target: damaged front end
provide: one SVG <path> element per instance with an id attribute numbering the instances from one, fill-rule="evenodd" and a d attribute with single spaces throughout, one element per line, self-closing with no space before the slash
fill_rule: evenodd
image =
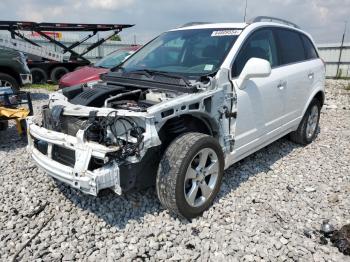
<path id="1" fill-rule="evenodd" d="M 121 194 L 119 167 L 115 161 L 108 162 L 108 154 L 119 149 L 117 148 L 110 148 L 93 143 L 84 141 L 84 131 L 79 131 L 75 137 L 54 131 L 50 131 L 36 124 L 34 117 L 27 118 L 29 140 L 28 141 L 28 150 L 38 165 L 46 171 L 49 175 L 82 191 L 89 194 L 96 195 L 102 188 L 113 188 L 116 193 Z M 96 161 L 107 162 L 107 164 L 93 170 L 89 167 Z"/>
<path id="2" fill-rule="evenodd" d="M 227 95 L 230 88 L 228 71 L 222 70 L 218 73 L 218 79 L 208 78 L 205 83 L 196 81 L 191 83 L 178 79 L 154 76 L 150 80 L 149 76 L 133 77 L 121 76 L 117 73 L 109 73 L 105 83 L 91 87 L 77 86 L 64 89 L 50 95 L 49 104 L 42 109 L 42 122 L 34 117 L 28 118 L 28 149 L 39 166 L 46 170 L 49 175 L 78 189 L 88 194 L 97 195 L 101 189 L 110 188 L 118 194 L 133 188 L 139 189 L 148 187 L 155 184 L 158 165 L 164 150 L 174 138 L 186 132 L 202 132 L 217 138 L 224 151 L 231 150 L 232 144 L 228 137 L 230 125 L 230 114 L 225 113 L 227 109 L 231 107 L 232 97 Z"/>
<path id="3" fill-rule="evenodd" d="M 121 178 L 120 169 L 126 168 L 131 164 L 139 162 L 144 156 L 149 148 L 156 147 L 160 145 L 153 119 L 144 112 L 117 110 L 111 106 L 99 108 L 97 103 L 108 101 L 114 95 L 121 94 L 116 90 L 105 95 L 98 87 L 94 89 L 78 87 L 51 94 L 49 106 L 42 107 L 42 122 L 36 117 L 27 118 L 28 132 L 28 149 L 32 156 L 39 166 L 46 170 L 49 175 L 86 193 L 96 195 L 101 189 L 110 188 L 118 194 L 122 194 L 122 188 L 128 189 L 134 182 L 134 178 L 125 176 Z M 123 97 L 130 98 L 137 92 L 124 93 Z M 94 98 L 84 102 L 83 99 L 87 100 L 88 96 L 95 92 Z M 75 102 L 80 99 L 79 103 Z"/>

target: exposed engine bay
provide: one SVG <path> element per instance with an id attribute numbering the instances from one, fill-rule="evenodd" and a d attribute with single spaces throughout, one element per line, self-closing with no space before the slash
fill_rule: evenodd
<path id="1" fill-rule="evenodd" d="M 63 113 L 65 107 L 62 105 L 55 105 L 50 108 L 49 106 L 43 108 L 43 126 L 48 129 L 75 136 L 79 130 L 84 130 L 84 138 L 88 141 L 95 142 L 107 146 L 116 146 L 120 148 L 112 157 L 115 159 L 122 160 L 131 156 L 140 157 L 142 149 L 144 148 L 144 134 L 146 131 L 145 123 L 136 118 L 119 115 L 118 110 L 123 110 L 130 112 L 147 113 L 147 109 L 155 105 L 168 101 L 184 94 L 183 92 L 155 88 L 149 89 L 142 86 L 142 88 L 137 88 L 126 85 L 117 85 L 114 81 L 113 84 L 101 84 L 90 87 L 82 85 L 69 87 L 62 90 L 62 94 L 69 104 L 95 108 L 96 110 L 90 111 L 88 117 L 76 116 L 65 116 Z M 111 111 L 105 116 L 98 116 L 97 111 L 98 108 L 105 108 Z"/>
<path id="2" fill-rule="evenodd" d="M 128 88 L 120 86 L 96 85 L 92 87 L 77 86 L 66 88 L 61 91 L 65 97 L 67 97 L 69 102 L 73 104 L 100 108 L 100 107 L 129 110 L 137 112 L 146 112 L 148 107 L 174 98 L 183 93 L 156 89 L 142 89 Z"/>

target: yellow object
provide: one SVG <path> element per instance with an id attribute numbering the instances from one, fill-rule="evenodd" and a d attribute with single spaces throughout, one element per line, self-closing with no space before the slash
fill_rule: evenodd
<path id="1" fill-rule="evenodd" d="M 15 118 L 16 122 L 16 127 L 19 134 L 21 135 L 23 132 L 22 125 L 21 127 L 20 121 L 24 119 L 28 116 L 30 112 L 28 109 L 24 108 L 11 108 L 1 107 L 0 105 L 0 118 L 4 118 L 2 117 L 9 118 Z"/>

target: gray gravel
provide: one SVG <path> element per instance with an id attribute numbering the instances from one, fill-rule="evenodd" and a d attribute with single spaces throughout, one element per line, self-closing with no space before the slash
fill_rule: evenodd
<path id="1" fill-rule="evenodd" d="M 68 261 L 165 260 L 259 261 L 350 261 L 350 257 L 346 257 L 330 244 L 322 246 L 312 231 L 318 229 L 324 219 L 330 219 L 331 223 L 337 227 L 350 222 L 350 94 L 344 90 L 345 81 L 337 81 L 327 80 L 327 101 L 321 115 L 320 132 L 315 142 L 305 147 L 300 147 L 283 138 L 231 167 L 225 174 L 221 191 L 213 206 L 199 218 L 189 221 L 180 219 L 170 214 L 159 205 L 154 188 L 121 196 L 109 194 L 97 198 L 85 195 L 62 184 L 56 183 L 37 168 L 26 152 L 25 144 L 17 135 L 13 124 L 7 132 L 0 132 L 0 261 L 9 261 L 49 217 L 53 215 L 52 219 L 17 257 L 23 261 Z M 36 111 L 45 102 L 46 96 L 44 91 L 40 90 L 34 95 Z M 43 211 L 35 216 L 35 210 L 48 202 Z M 304 231 L 309 232 L 312 238 L 306 238 Z"/>

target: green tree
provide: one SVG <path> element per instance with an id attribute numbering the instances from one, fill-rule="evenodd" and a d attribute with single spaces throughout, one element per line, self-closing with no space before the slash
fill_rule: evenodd
<path id="1" fill-rule="evenodd" d="M 110 38 L 109 39 L 109 40 L 114 41 L 121 41 L 121 39 L 119 35 L 115 35 Z"/>

